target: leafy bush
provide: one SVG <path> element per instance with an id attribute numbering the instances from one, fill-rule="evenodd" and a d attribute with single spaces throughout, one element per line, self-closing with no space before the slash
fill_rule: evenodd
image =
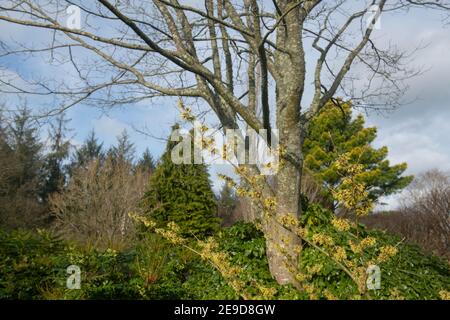
<path id="1" fill-rule="evenodd" d="M 128 285 L 132 276 L 129 266 L 133 259 L 133 253 L 118 253 L 112 250 L 101 252 L 94 250 L 84 250 L 64 242 L 45 232 L 33 233 L 21 231 L 15 231 L 10 233 L 0 233 L 0 299 L 102 299 L 135 298 L 140 297 L 136 287 Z M 81 290 L 70 290 L 66 288 L 66 280 L 69 275 L 66 272 L 68 266 L 74 264 L 81 268 Z"/>
<path id="2" fill-rule="evenodd" d="M 132 249 L 124 252 L 110 250 L 102 251 L 79 247 L 60 240 L 42 231 L 36 234 L 18 231 L 10 233 L 0 232 L 0 299 L 240 299 L 238 295 L 215 268 L 196 254 L 182 247 L 176 247 L 155 234 L 150 234 L 140 239 Z M 372 291 L 362 298 L 383 299 L 438 299 L 440 290 L 450 290 L 450 269 L 448 263 L 435 256 L 426 255 L 416 246 L 405 244 L 398 238 L 378 231 L 367 231 L 363 226 L 359 226 L 359 232 L 366 236 L 374 237 L 380 245 L 396 245 L 399 250 L 394 257 L 381 265 L 381 290 Z M 273 299 L 307 299 L 312 297 L 305 292 L 299 292 L 291 286 L 279 286 L 270 274 L 265 252 L 265 240 L 263 235 L 253 224 L 238 223 L 231 227 L 224 229 L 215 236 L 221 250 L 227 252 L 233 265 L 237 263 L 245 272 L 239 276 L 247 285 L 258 283 L 275 291 Z M 320 264 L 320 270 L 314 273 L 311 283 L 323 293 L 318 299 L 335 297 L 345 299 L 359 297 L 355 283 L 329 258 L 314 248 L 305 244 L 301 253 L 300 268 L 304 270 Z M 313 205 L 303 214 L 302 223 L 313 229 L 333 234 L 333 238 L 343 246 L 347 245 L 352 234 L 338 232 L 330 223 L 332 213 Z M 70 290 L 66 288 L 66 267 L 73 263 L 82 269 L 81 290 Z M 376 256 L 378 249 L 374 248 L 365 253 Z"/>

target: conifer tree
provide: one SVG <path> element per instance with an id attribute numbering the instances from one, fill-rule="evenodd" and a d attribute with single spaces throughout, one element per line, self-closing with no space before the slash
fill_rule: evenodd
<path id="1" fill-rule="evenodd" d="M 41 193 L 41 197 L 46 201 L 49 195 L 60 190 L 66 181 L 66 171 L 63 162 L 68 157 L 70 149 L 70 141 L 66 138 L 67 124 L 70 120 L 65 118 L 64 113 L 61 116 L 57 118 L 56 122 L 51 124 L 51 127 L 49 132 L 50 142 L 50 152 L 45 156 L 43 178 L 43 187 Z"/>
<path id="2" fill-rule="evenodd" d="M 102 152 L 103 147 L 103 143 L 99 142 L 94 130 L 92 130 L 86 139 L 83 143 L 83 145 L 76 150 L 72 158 L 69 170 L 71 172 L 78 167 L 85 167 L 93 160 L 99 159 L 101 163 L 103 161 L 105 156 L 103 150 Z"/>
<path id="3" fill-rule="evenodd" d="M 42 175 L 43 161 L 43 157 L 42 153 L 43 145 L 39 138 L 39 129 L 35 121 L 33 121 L 30 109 L 25 106 L 17 110 L 9 121 L 3 121 L 0 146 L 1 150 L 0 158 L 0 162 L 2 174 L 0 174 L 0 223 L 4 228 L 31 227 L 35 227 L 43 224 L 45 207 L 42 202 L 40 197 L 40 193 L 42 186 L 39 179 Z"/>
<path id="4" fill-rule="evenodd" d="M 358 177 L 368 188 L 371 200 L 376 201 L 382 196 L 389 195 L 398 191 L 407 186 L 412 181 L 412 176 L 402 176 L 407 167 L 406 162 L 391 166 L 389 160 L 387 160 L 388 150 L 386 146 L 377 149 L 370 145 L 377 136 L 377 129 L 373 127 L 364 127 L 365 123 L 364 117 L 360 114 L 353 118 L 351 103 L 338 100 L 334 102 L 329 102 L 311 123 L 304 145 L 305 159 L 305 167 L 323 184 L 325 196 L 332 202 L 330 194 L 327 190 L 338 187 L 342 178 L 336 169 L 335 162 L 341 154 L 351 152 L 351 162 L 363 164 L 365 169 Z M 332 203 L 331 208 L 335 210 L 339 203 Z"/>
<path id="5" fill-rule="evenodd" d="M 217 207 L 214 194 L 212 190 L 206 165 L 202 164 L 176 164 L 172 161 L 171 156 L 172 151 L 177 143 L 169 140 L 159 163 L 150 179 L 149 185 L 144 197 L 142 205 L 145 212 L 153 219 L 162 226 L 172 221 L 178 224 L 182 232 L 186 236 L 202 236 L 210 234 L 217 230 L 219 224 L 219 220 L 216 216 Z M 178 130 L 179 126 L 175 125 L 172 130 Z"/>
<path id="6" fill-rule="evenodd" d="M 233 211 L 234 211 L 237 205 L 237 198 L 236 194 L 233 189 L 229 185 L 228 183 L 225 183 L 222 188 L 219 195 L 218 200 L 218 210 L 219 216 L 223 221 L 224 225 L 229 225 L 232 220 Z"/>
<path id="7" fill-rule="evenodd" d="M 146 149 L 139 160 L 138 161 L 136 165 L 136 170 L 140 170 L 149 174 L 153 173 L 155 169 L 155 162 L 151 153 L 149 149 L 147 147 Z"/>
<path id="8" fill-rule="evenodd" d="M 117 138 L 117 144 L 109 149 L 108 154 L 115 161 L 120 163 L 124 162 L 128 163 L 132 163 L 134 159 L 135 153 L 135 149 L 134 145 L 130 140 L 129 135 L 125 129 Z"/>
<path id="9" fill-rule="evenodd" d="M 11 137 L 11 148 L 14 152 L 15 158 L 19 167 L 15 181 L 17 187 L 25 185 L 31 185 L 35 186 L 36 182 L 40 175 L 42 166 L 42 150 L 43 146 L 39 139 L 38 127 L 32 122 L 31 111 L 26 107 L 21 108 L 14 114 L 12 122 L 8 129 Z M 37 194 L 37 189 L 33 187 L 33 193 Z"/>

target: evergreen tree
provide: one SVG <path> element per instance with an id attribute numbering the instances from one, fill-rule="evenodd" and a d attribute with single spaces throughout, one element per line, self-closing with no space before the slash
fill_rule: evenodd
<path id="1" fill-rule="evenodd" d="M 237 203 L 237 197 L 233 189 L 229 185 L 228 183 L 225 183 L 222 188 L 219 195 L 218 202 L 218 210 L 219 216 L 225 224 L 229 224 L 230 221 L 232 221 L 232 216 L 233 212 L 236 207 Z"/>
<path id="2" fill-rule="evenodd" d="M 153 173 L 155 169 L 155 162 L 152 155 L 147 147 L 146 149 L 139 160 L 138 161 L 136 165 L 136 170 L 140 170 L 149 174 Z"/>
<path id="3" fill-rule="evenodd" d="M 169 140 L 165 151 L 159 163 L 150 179 L 149 185 L 143 200 L 143 210 L 163 227 L 167 222 L 172 221 L 178 224 L 183 234 L 187 236 L 199 236 L 211 234 L 217 229 L 219 220 L 216 216 L 216 203 L 214 194 L 212 190 L 206 165 L 202 164 L 176 164 L 172 161 L 171 156 L 172 151 L 177 143 Z M 175 125 L 172 130 L 178 130 L 179 126 Z"/>
<path id="4" fill-rule="evenodd" d="M 19 167 L 15 181 L 17 187 L 36 182 L 40 175 L 43 162 L 42 155 L 42 150 L 43 146 L 39 139 L 38 127 L 33 123 L 30 110 L 26 107 L 21 108 L 14 114 L 12 123 L 9 127 L 10 138 L 11 142 L 10 146 L 14 153 L 15 158 Z M 33 189 L 33 193 L 37 191 Z"/>
<path id="5" fill-rule="evenodd" d="M 413 176 L 402 176 L 407 167 L 406 162 L 392 166 L 386 158 L 388 154 L 388 148 L 384 146 L 378 149 L 374 148 L 370 145 L 377 136 L 377 129 L 373 127 L 364 128 L 365 122 L 364 117 L 360 114 L 353 119 L 352 112 L 352 106 L 350 102 L 338 101 L 337 105 L 331 102 L 327 104 L 311 123 L 304 145 L 305 161 L 305 166 L 317 179 L 323 183 L 325 195 L 331 200 L 330 194 L 327 190 L 338 186 L 342 178 L 334 165 L 337 158 L 344 153 L 350 152 L 354 163 L 364 164 L 365 171 L 357 177 L 368 186 L 370 198 L 376 201 L 382 196 L 392 194 L 405 187 L 411 182 Z M 336 209 L 337 203 L 333 203 L 332 208 Z"/>
<path id="6" fill-rule="evenodd" d="M 103 148 L 103 143 L 99 143 L 94 130 L 92 130 L 86 139 L 81 147 L 76 150 L 71 162 L 69 170 L 71 172 L 78 167 L 85 167 L 93 160 L 100 159 L 98 160 L 103 161 L 105 156 L 102 150 Z"/>
<path id="7" fill-rule="evenodd" d="M 64 184 L 66 179 L 63 161 L 68 157 L 70 148 L 70 141 L 66 139 L 66 130 L 67 132 L 66 123 L 71 120 L 65 119 L 64 113 L 56 121 L 56 123 L 52 123 L 49 131 L 49 135 L 51 143 L 50 148 L 50 152 L 45 156 L 44 171 L 44 178 L 43 187 L 41 194 L 42 199 L 47 200 L 48 196 L 53 193 L 59 191 Z"/>
<path id="8" fill-rule="evenodd" d="M 124 162 L 128 163 L 132 163 L 134 159 L 135 153 L 135 149 L 134 144 L 130 141 L 130 137 L 125 129 L 117 138 L 117 144 L 109 149 L 108 156 L 111 156 L 112 159 L 120 163 Z"/>
<path id="9" fill-rule="evenodd" d="M 1 125 L 0 149 L 0 164 L 1 168 L 0 181 L 0 223 L 4 228 L 31 227 L 42 226 L 44 221 L 45 208 L 40 197 L 41 186 L 39 179 L 42 175 L 43 160 L 42 153 L 43 146 L 39 139 L 39 131 L 37 125 L 33 121 L 30 110 L 26 107 L 22 107 L 12 115 L 12 119 Z"/>

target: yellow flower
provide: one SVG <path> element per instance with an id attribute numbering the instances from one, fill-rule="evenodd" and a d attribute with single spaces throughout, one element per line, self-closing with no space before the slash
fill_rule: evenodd
<path id="1" fill-rule="evenodd" d="M 366 237 L 368 238 L 364 238 L 360 243 L 360 245 L 362 248 L 366 248 L 374 246 L 376 243 L 376 239 L 372 237 Z"/>
<path id="2" fill-rule="evenodd" d="M 441 290 L 439 293 L 440 298 L 443 300 L 450 300 L 450 292 L 445 290 Z"/>
<path id="3" fill-rule="evenodd" d="M 328 289 L 325 289 L 323 292 L 323 294 L 327 300 L 338 300 L 338 298 L 331 293 Z"/>
<path id="4" fill-rule="evenodd" d="M 276 202 L 274 198 L 273 197 L 269 197 L 264 200 L 264 206 L 269 210 L 273 210 L 275 208 L 276 204 Z"/>
<path id="5" fill-rule="evenodd" d="M 342 261 L 346 259 L 347 257 L 345 250 L 341 247 L 336 247 L 333 256 L 337 261 Z"/>
<path id="6" fill-rule="evenodd" d="M 322 245 L 328 245 L 330 246 L 334 244 L 333 240 L 330 236 L 318 233 L 319 234 L 315 234 L 312 236 L 312 240 L 315 244 Z"/>
<path id="7" fill-rule="evenodd" d="M 350 228 L 350 224 L 347 219 L 333 218 L 332 223 L 333 226 L 338 230 L 342 232 L 348 231 Z"/>
<path id="8" fill-rule="evenodd" d="M 380 248 L 380 253 L 377 259 L 378 262 L 384 262 L 388 260 L 392 257 L 397 254 L 398 250 L 396 247 L 390 246 L 384 246 Z"/>

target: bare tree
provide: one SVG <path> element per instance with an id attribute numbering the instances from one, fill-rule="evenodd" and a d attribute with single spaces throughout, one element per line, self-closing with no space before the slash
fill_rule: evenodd
<path id="1" fill-rule="evenodd" d="M 410 242 L 418 244 L 423 248 L 429 251 L 447 258 L 450 258 L 450 175 L 437 169 L 433 169 L 418 176 L 402 195 L 400 201 L 401 204 L 398 210 L 384 213 L 374 213 L 362 219 L 364 224 L 372 228 L 381 229 L 403 237 Z"/>
<path id="2" fill-rule="evenodd" d="M 435 169 L 424 173 L 415 180 L 406 190 L 400 211 L 409 223 L 409 231 L 408 238 L 428 249 L 442 255 L 450 256 L 450 175 L 441 171 Z"/>
<path id="3" fill-rule="evenodd" d="M 99 245 L 107 247 L 126 245 L 134 235 L 134 225 L 128 215 L 131 212 L 138 210 L 138 205 L 143 195 L 145 185 L 149 175 L 140 170 L 134 171 L 131 165 L 123 161 L 116 162 L 109 156 L 104 163 L 97 159 L 92 161 L 85 167 L 76 168 L 68 185 L 62 192 L 52 194 L 49 200 L 52 211 L 56 218 L 55 228 L 69 238 L 84 242 L 92 241 Z"/>
<path id="4" fill-rule="evenodd" d="M 403 66 L 402 60 L 406 55 L 391 48 L 380 48 L 371 38 L 376 20 L 381 13 L 420 7 L 448 11 L 450 3 L 446 1 L 373 0 L 369 1 L 274 0 L 270 1 L 244 0 L 206 0 L 185 4 L 178 0 L 128 1 L 50 1 L 10 0 L 2 2 L 0 20 L 20 25 L 51 30 L 48 46 L 30 48 L 23 43 L 15 47 L 6 43 L 2 43 L 3 55 L 48 53 L 51 61 L 61 65 L 71 65 L 79 78 L 76 84 L 45 82 L 42 78 L 34 81 L 24 78 L 18 79 L 22 86 L 0 79 L 2 92 L 27 94 L 54 95 L 61 98 L 59 107 L 48 111 L 48 115 L 58 113 L 79 103 L 110 106 L 163 96 L 175 96 L 195 99 L 214 112 L 222 129 L 234 129 L 247 126 L 256 130 L 270 129 L 274 124 L 279 131 L 279 141 L 284 151 L 282 165 L 277 175 L 277 219 L 287 214 L 297 219 L 301 213 L 300 191 L 303 162 L 302 155 L 303 136 L 310 120 L 333 96 L 342 95 L 354 100 L 355 104 L 370 107 L 392 106 L 397 104 L 405 88 L 402 80 L 415 74 Z M 271 272 L 279 283 L 297 283 L 286 262 L 298 260 L 294 248 L 300 244 L 300 239 L 273 220 L 265 225 L 268 258 Z M 81 28 L 74 28 L 60 21 L 68 5 L 77 5 L 84 17 Z M 310 102 L 304 96 L 306 91 L 314 93 Z M 306 59 L 316 62 L 311 69 L 307 68 Z M 375 4 L 375 15 L 368 14 Z M 313 77 L 312 85 L 307 77 L 310 73 Z M 252 167 L 253 172 L 257 175 L 257 168 Z M 349 72 L 352 67 L 357 73 Z"/>

